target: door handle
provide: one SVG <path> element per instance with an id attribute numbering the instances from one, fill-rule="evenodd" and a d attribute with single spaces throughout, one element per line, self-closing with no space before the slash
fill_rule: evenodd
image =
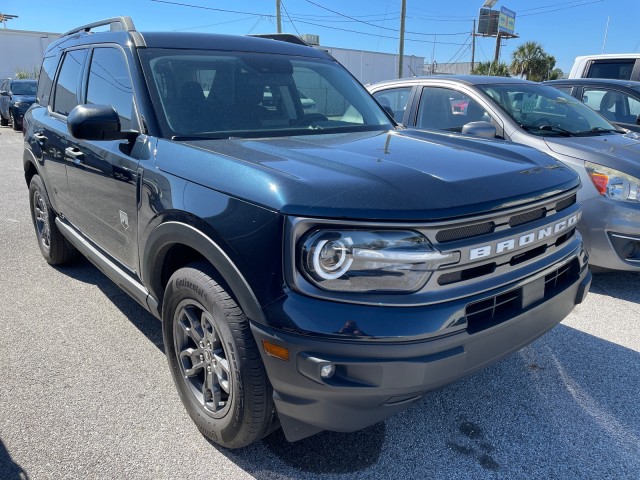
<path id="1" fill-rule="evenodd" d="M 65 158 L 67 158 L 71 160 L 75 165 L 79 165 L 83 164 L 84 155 L 80 150 L 75 147 L 69 147 L 65 149 Z"/>
<path id="2" fill-rule="evenodd" d="M 47 136 L 41 133 L 34 133 L 34 137 L 35 137 L 37 142 L 41 144 L 44 144 L 47 140 Z"/>

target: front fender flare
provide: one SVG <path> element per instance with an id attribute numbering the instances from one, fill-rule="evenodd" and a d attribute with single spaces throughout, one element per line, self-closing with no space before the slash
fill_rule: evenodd
<path id="1" fill-rule="evenodd" d="M 169 221 L 159 225 L 151 232 L 145 245 L 141 268 L 142 279 L 149 289 L 152 296 L 162 305 L 163 291 L 161 281 L 162 268 L 167 254 L 172 245 L 181 244 L 189 247 L 198 252 L 209 261 L 226 282 L 236 300 L 248 318 L 259 323 L 266 324 L 264 314 L 256 297 L 244 277 L 223 249 L 204 233 L 190 225 L 175 221 Z"/>

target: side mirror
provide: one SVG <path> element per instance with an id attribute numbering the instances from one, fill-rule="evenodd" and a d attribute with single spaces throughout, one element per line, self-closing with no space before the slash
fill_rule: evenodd
<path id="1" fill-rule="evenodd" d="M 475 122 L 470 122 L 466 124 L 462 128 L 462 133 L 486 138 L 495 138 L 497 133 L 495 126 L 489 122 L 485 121 L 477 121 Z"/>
<path id="2" fill-rule="evenodd" d="M 77 105 L 69 114 L 67 118 L 67 127 L 70 134 L 74 137 L 78 139 L 99 141 L 104 140 L 119 140 L 124 139 L 133 140 L 139 134 L 136 132 L 122 132 L 119 117 L 116 111 L 112 106 L 106 105 Z"/>
<path id="3" fill-rule="evenodd" d="M 640 125 L 640 113 L 636 118 L 636 124 L 639 125 Z"/>
<path id="4" fill-rule="evenodd" d="M 9 96 L 9 92 L 5 91 L 0 91 L 0 96 Z"/>

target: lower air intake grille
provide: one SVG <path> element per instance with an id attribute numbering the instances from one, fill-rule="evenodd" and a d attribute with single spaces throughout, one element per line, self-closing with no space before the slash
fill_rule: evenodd
<path id="1" fill-rule="evenodd" d="M 521 303 L 522 287 L 476 302 L 467 305 L 465 312 L 467 323 L 467 332 L 472 333 L 486 329 L 496 325 L 517 315 L 526 310 L 520 307 Z M 544 299 L 548 300 L 566 288 L 573 280 L 579 276 L 579 263 L 577 259 L 545 276 Z"/>

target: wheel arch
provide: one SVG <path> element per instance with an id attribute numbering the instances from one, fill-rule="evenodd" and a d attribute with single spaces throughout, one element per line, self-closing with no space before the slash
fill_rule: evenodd
<path id="1" fill-rule="evenodd" d="M 23 166 L 25 178 L 28 187 L 33 176 L 39 173 L 36 166 L 36 160 L 33 154 L 29 149 L 25 149 L 23 156 Z"/>
<path id="2" fill-rule="evenodd" d="M 146 241 L 141 261 L 141 274 L 143 281 L 152 295 L 157 301 L 160 315 L 162 306 L 165 286 L 170 276 L 178 269 L 194 261 L 205 260 L 215 269 L 225 287 L 229 289 L 229 294 L 233 297 L 249 319 L 264 324 L 266 323 L 262 309 L 255 295 L 241 272 L 221 247 L 202 231 L 188 224 L 176 221 L 167 221 L 154 228 Z"/>

